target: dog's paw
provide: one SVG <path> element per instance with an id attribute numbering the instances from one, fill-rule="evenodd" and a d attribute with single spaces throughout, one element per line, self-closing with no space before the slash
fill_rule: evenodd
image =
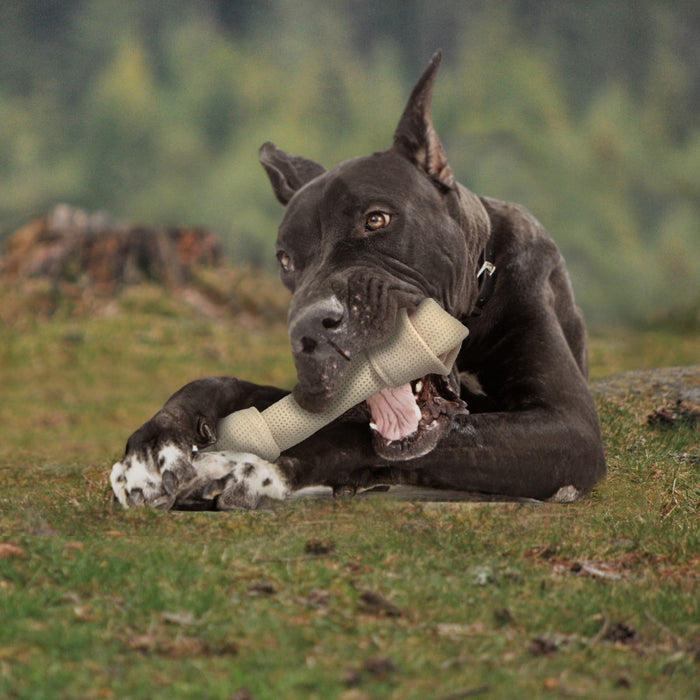
<path id="1" fill-rule="evenodd" d="M 174 443 L 167 443 L 152 449 L 145 447 L 134 450 L 128 450 L 124 458 L 113 465 L 110 477 L 110 481 L 114 495 L 121 505 L 127 508 L 144 505 L 162 509 L 169 509 L 174 505 L 179 489 L 196 477 L 196 471 L 191 461 L 192 452 L 185 451 Z"/>
<path id="2" fill-rule="evenodd" d="M 217 510 L 245 509 L 257 509 L 267 499 L 284 500 L 290 492 L 288 482 L 277 465 L 269 462 L 256 455 L 247 453 L 215 452 L 204 452 L 198 454 L 194 461 L 197 476 L 186 489 L 179 494 L 176 500 L 176 507 L 180 506 L 187 507 L 189 503 L 208 502 Z"/>
<path id="3" fill-rule="evenodd" d="M 187 509 L 257 509 L 265 499 L 283 500 L 291 491 L 284 476 L 277 466 L 253 454 L 222 452 L 204 452 L 188 455 L 173 443 L 161 446 L 157 451 L 146 450 L 128 453 L 125 458 L 113 466 L 110 478 L 113 492 L 121 505 L 128 508 L 146 505 L 160 509 L 182 508 Z"/>

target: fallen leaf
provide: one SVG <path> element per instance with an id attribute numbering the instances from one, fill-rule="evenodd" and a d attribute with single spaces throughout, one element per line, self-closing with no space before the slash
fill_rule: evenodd
<path id="1" fill-rule="evenodd" d="M 515 623 L 514 622 L 514 618 L 510 610 L 506 608 L 496 609 L 493 614 L 495 622 L 501 627 Z"/>
<path id="2" fill-rule="evenodd" d="M 484 586 L 495 583 L 497 580 L 496 572 L 489 566 L 475 566 L 470 572 L 471 580 L 475 585 Z"/>
<path id="3" fill-rule="evenodd" d="M 248 593 L 254 595 L 273 595 L 276 593 L 276 589 L 272 583 L 268 581 L 261 581 L 249 585 L 248 589 Z"/>
<path id="4" fill-rule="evenodd" d="M 539 545 L 527 550 L 523 553 L 525 557 L 539 558 L 547 560 L 547 559 L 551 559 L 555 556 L 557 552 L 555 548 L 545 545 Z"/>
<path id="5" fill-rule="evenodd" d="M 545 637 L 538 636 L 531 639 L 530 642 L 529 649 L 532 654 L 536 656 L 550 656 L 558 650 L 558 646 L 556 642 Z"/>
<path id="6" fill-rule="evenodd" d="M 397 605 L 375 592 L 367 590 L 360 593 L 359 599 L 362 604 L 362 610 L 368 614 L 383 615 L 390 617 L 398 617 L 402 615 L 402 611 Z"/>
<path id="7" fill-rule="evenodd" d="M 13 557 L 24 557 L 26 553 L 25 554 L 25 550 L 18 546 L 14 545 L 10 543 L 0 543 L 0 559 L 7 559 Z"/>
<path id="8" fill-rule="evenodd" d="M 397 668 L 394 662 L 387 658 L 368 658 L 363 665 L 363 669 L 375 677 L 380 679 L 384 678 L 389 674 L 395 672 Z"/>
<path id="9" fill-rule="evenodd" d="M 194 615 L 186 612 L 182 613 L 172 612 L 163 612 L 160 616 L 161 620 L 167 624 L 186 626 L 191 625 L 197 620 Z"/>
<path id="10" fill-rule="evenodd" d="M 331 595 L 329 591 L 322 589 L 315 589 L 310 590 L 304 601 L 308 605 L 315 608 L 324 608 L 328 606 L 330 601 Z"/>
<path id="11" fill-rule="evenodd" d="M 188 659 L 191 657 L 207 653 L 209 650 L 206 644 L 198 638 L 186 636 L 182 637 L 179 636 L 170 640 L 165 640 L 158 650 L 168 657 L 177 659 L 182 658 Z"/>
<path id="12" fill-rule="evenodd" d="M 128 643 L 129 648 L 135 651 L 146 653 L 150 653 L 156 648 L 157 640 L 155 636 L 151 634 L 144 634 L 142 635 L 138 635 L 130 639 Z"/>
<path id="13" fill-rule="evenodd" d="M 64 551 L 84 551 L 85 546 L 82 542 L 76 541 L 69 541 L 64 544 Z"/>
<path id="14" fill-rule="evenodd" d="M 359 685 L 361 682 L 362 678 L 359 670 L 352 668 L 348 668 L 343 671 L 341 678 L 341 682 L 346 686 L 351 687 Z"/>
<path id="15" fill-rule="evenodd" d="M 96 618 L 95 614 L 91 607 L 87 605 L 78 605 L 73 608 L 75 620 L 79 622 L 87 622 L 94 621 Z"/>
<path id="16" fill-rule="evenodd" d="M 142 635 L 137 635 L 128 641 L 129 648 L 133 650 L 148 654 L 159 654 L 173 659 L 188 658 L 207 653 L 211 651 L 205 642 L 195 637 L 187 636 L 178 636 L 174 638 L 164 637 L 151 634 L 146 634 Z"/>
<path id="17" fill-rule="evenodd" d="M 82 600 L 78 594 L 72 591 L 68 591 L 61 596 L 60 600 L 62 603 L 71 604 L 77 606 L 82 604 Z"/>
<path id="18" fill-rule="evenodd" d="M 228 697 L 228 700 L 253 700 L 253 696 L 252 696 L 249 691 L 246 687 L 242 687 L 237 689 L 233 694 Z"/>
<path id="19" fill-rule="evenodd" d="M 444 637 L 458 637 L 484 634 L 485 630 L 484 624 L 480 622 L 476 622 L 476 623 L 469 625 L 454 623 L 439 623 L 436 628 L 437 634 Z"/>
<path id="20" fill-rule="evenodd" d="M 605 563 L 595 564 L 587 562 L 576 562 L 570 566 L 571 572 L 581 575 L 585 575 L 606 580 L 622 580 L 622 575 L 612 570 L 612 565 L 606 564 Z"/>
<path id="21" fill-rule="evenodd" d="M 629 644 L 637 641 L 637 635 L 636 630 L 621 622 L 619 622 L 607 632 L 604 637 L 606 639 L 624 644 Z"/>
<path id="22" fill-rule="evenodd" d="M 338 696 L 338 700 L 370 700 L 370 696 L 366 693 L 357 688 L 351 688 L 342 692 Z"/>
<path id="23" fill-rule="evenodd" d="M 332 541 L 327 541 L 317 538 L 312 538 L 306 541 L 304 549 L 305 553 L 316 556 L 323 556 L 332 553 L 335 549 L 335 543 Z"/>

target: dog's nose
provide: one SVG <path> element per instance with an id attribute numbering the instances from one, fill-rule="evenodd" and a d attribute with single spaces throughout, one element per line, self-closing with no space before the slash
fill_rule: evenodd
<path id="1" fill-rule="evenodd" d="M 293 352 L 298 353 L 322 355 L 337 353 L 343 354 L 342 344 L 346 333 L 345 310 L 342 304 L 334 295 L 314 302 L 303 309 L 291 320 L 289 334 Z"/>

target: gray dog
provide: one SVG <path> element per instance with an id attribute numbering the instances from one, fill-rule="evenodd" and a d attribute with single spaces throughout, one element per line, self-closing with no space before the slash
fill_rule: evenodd
<path id="1" fill-rule="evenodd" d="M 281 280 L 293 292 L 288 325 L 298 381 L 292 393 L 301 406 L 312 413 L 324 410 L 334 397 L 349 361 L 360 351 L 392 335 L 397 309 L 414 307 L 430 296 L 470 329 L 450 376 L 429 375 L 411 384 L 395 401 L 415 401 L 422 417 L 409 434 L 390 432 L 376 415 L 374 402 L 364 403 L 270 463 L 254 456 L 197 451 L 215 442 L 218 420 L 236 410 L 252 406 L 263 410 L 288 392 L 231 378 L 215 377 L 193 381 L 174 394 L 159 412 L 129 438 L 124 459 L 113 467 L 112 487 L 122 505 L 148 503 L 157 507 L 256 507 L 263 496 L 280 498 L 307 486 L 326 486 L 349 493 L 378 484 L 402 484 L 540 499 L 572 500 L 591 488 L 606 472 L 597 413 L 586 383 L 586 332 L 561 254 L 542 226 L 521 206 L 478 196 L 456 182 L 430 118 L 432 89 L 441 58 L 437 52 L 413 90 L 388 151 L 344 161 L 331 169 L 264 143 L 259 154 L 277 199 L 286 207 L 276 243 Z M 388 401 L 381 408 L 390 414 L 405 409 Z"/>

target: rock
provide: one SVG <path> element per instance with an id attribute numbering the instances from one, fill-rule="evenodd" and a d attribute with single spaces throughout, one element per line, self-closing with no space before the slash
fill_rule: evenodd
<path id="1" fill-rule="evenodd" d="M 590 388 L 594 396 L 607 399 L 613 399 L 636 395 L 644 397 L 674 401 L 680 399 L 700 404 L 700 365 L 696 365 L 660 368 L 649 370 L 630 371 L 595 380 L 590 383 Z"/>

